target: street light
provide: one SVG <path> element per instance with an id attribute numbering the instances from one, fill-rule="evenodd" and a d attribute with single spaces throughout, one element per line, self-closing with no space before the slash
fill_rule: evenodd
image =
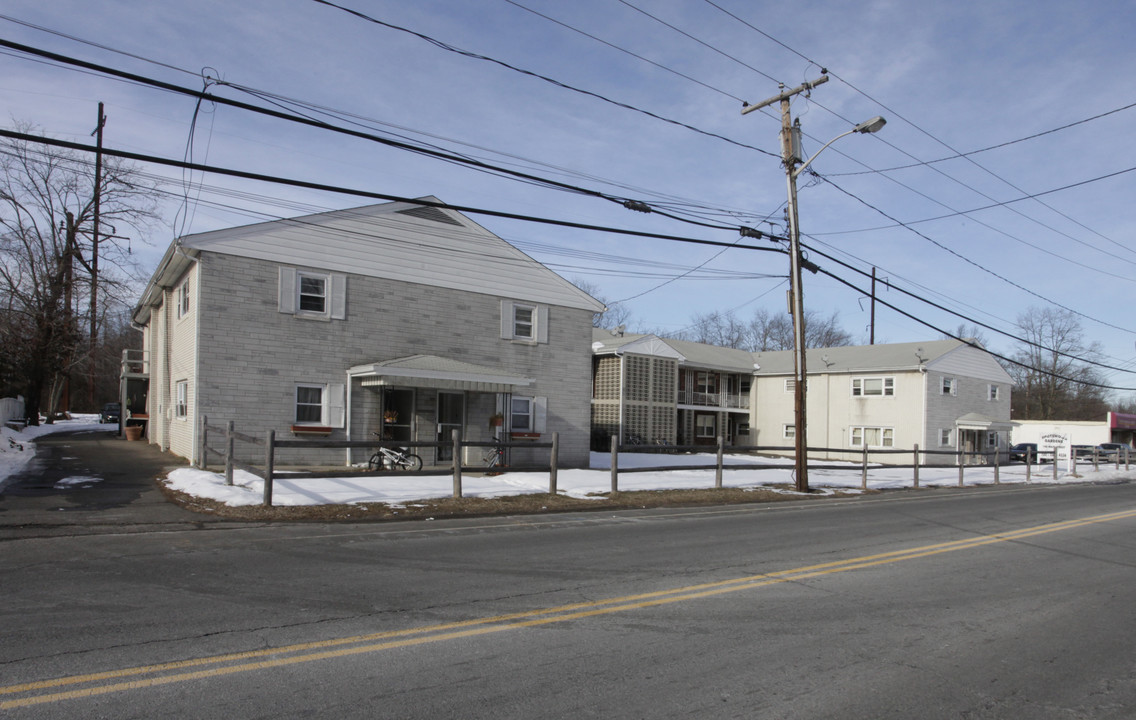
<path id="1" fill-rule="evenodd" d="M 875 133 L 887 123 L 880 115 L 862 123 L 832 139 L 798 167 L 797 149 L 800 129 L 791 120 L 790 99 L 800 93 L 811 93 L 812 89 L 829 81 L 827 71 L 822 69 L 822 77 L 787 91 L 781 84 L 779 94 L 753 105 L 743 104 L 742 116 L 779 102 L 782 119 L 781 143 L 783 163 L 787 171 L 789 235 L 790 242 L 791 308 L 794 329 L 795 437 L 795 461 L 796 489 L 801 492 L 809 492 L 807 473 L 806 382 L 803 302 L 801 282 L 801 264 L 797 207 L 796 179 L 821 152 L 841 138 L 853 133 Z"/>
<path id="2" fill-rule="evenodd" d="M 794 167 L 797 161 L 793 148 L 797 146 L 792 137 L 783 137 L 784 161 L 787 173 L 789 234 L 790 244 L 792 314 L 794 336 L 795 394 L 795 461 L 796 489 L 800 492 L 808 492 L 806 403 L 807 393 L 806 353 L 804 329 L 804 310 L 801 275 L 801 266 L 796 179 L 812 162 L 823 151 L 838 140 L 853 133 L 875 133 L 887 123 L 883 117 L 876 116 L 835 137 L 798 167 Z M 783 133 L 799 133 L 799 124 L 791 127 L 788 123 L 788 98 L 782 100 L 783 118 Z"/>

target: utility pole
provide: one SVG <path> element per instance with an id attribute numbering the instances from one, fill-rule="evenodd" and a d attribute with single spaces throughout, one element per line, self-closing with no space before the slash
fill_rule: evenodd
<path id="1" fill-rule="evenodd" d="M 876 269 L 873 265 L 872 271 L 871 282 L 870 322 L 870 345 L 874 345 L 875 335 L 875 310 L 876 288 Z"/>
<path id="2" fill-rule="evenodd" d="M 886 124 L 886 120 L 878 116 L 859 124 L 832 139 L 806 160 L 800 157 L 800 123 L 791 121 L 790 98 L 828 81 L 827 71 L 822 69 L 822 77 L 789 90 L 780 84 L 781 93 L 742 110 L 743 115 L 779 102 L 782 122 L 781 137 L 782 159 L 787 175 L 788 197 L 787 217 L 789 223 L 791 292 L 790 305 L 793 318 L 795 382 L 794 394 L 795 400 L 795 486 L 798 492 L 809 492 L 807 461 L 807 425 L 806 420 L 807 382 L 803 295 L 801 276 L 800 232 L 798 219 L 796 179 L 813 161 L 822 152 L 839 139 L 853 133 L 875 133 Z"/>
<path id="3" fill-rule="evenodd" d="M 97 317 L 98 273 L 98 251 L 100 239 L 100 202 L 101 198 L 103 130 L 106 120 L 104 113 L 104 104 L 100 101 L 98 105 L 97 127 L 91 134 L 96 136 L 96 153 L 91 264 L 90 315 L 90 347 L 88 363 L 88 398 L 92 411 L 96 411 L 95 402 L 95 387 L 98 326 Z"/>
<path id="4" fill-rule="evenodd" d="M 780 85 L 781 93 L 756 104 L 742 108 L 743 115 L 779 102 L 782 121 L 781 138 L 782 161 L 786 170 L 788 191 L 788 204 L 787 211 L 789 227 L 790 251 L 791 310 L 793 322 L 794 344 L 794 389 L 795 489 L 800 492 L 809 492 L 807 458 L 806 390 L 807 379 L 805 359 L 804 318 L 797 205 L 796 166 L 801 160 L 798 154 L 799 144 L 799 129 L 793 126 L 790 109 L 790 99 L 797 94 L 810 91 L 815 87 L 828 81 L 827 73 L 819 78 L 787 91 Z"/>

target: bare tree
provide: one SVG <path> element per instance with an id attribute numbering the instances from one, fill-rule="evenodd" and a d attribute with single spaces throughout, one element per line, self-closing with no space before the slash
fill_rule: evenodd
<path id="1" fill-rule="evenodd" d="M 787 313 L 771 313 L 763 308 L 755 311 L 748 327 L 749 349 L 755 351 L 788 350 L 794 348 L 794 336 L 792 319 Z M 850 345 L 853 339 L 851 335 L 840 326 L 837 311 L 826 317 L 806 309 L 804 319 L 805 348 L 833 347 Z"/>
<path id="2" fill-rule="evenodd" d="M 593 314 L 593 327 L 598 328 L 613 329 L 619 326 L 626 326 L 630 320 L 631 314 L 630 309 L 621 303 L 608 301 L 595 284 L 580 278 L 574 278 L 570 281 L 577 287 L 606 305 L 606 310 Z"/>
<path id="3" fill-rule="evenodd" d="M 1058 420 L 1098 420 L 1108 409 L 1103 390 L 1093 385 L 1102 383 L 1100 376 L 1089 363 L 1099 361 L 1102 356 L 1100 343 L 1086 341 L 1078 318 L 1071 311 L 1049 308 L 1032 308 L 1018 318 L 1017 323 L 1021 336 L 1030 343 L 1023 343 L 1012 359 L 1016 362 L 1007 368 L 1016 385 L 1012 398 L 1014 417 L 1021 419 Z"/>
<path id="4" fill-rule="evenodd" d="M 683 339 L 723 347 L 743 349 L 749 344 L 748 329 L 743 322 L 738 319 L 734 313 L 713 311 L 709 313 L 695 315 L 690 326 L 681 334 Z"/>
<path id="5" fill-rule="evenodd" d="M 988 339 L 982 329 L 977 325 L 973 324 L 969 325 L 963 324 L 959 324 L 956 328 L 953 333 L 944 333 L 943 339 L 951 339 L 956 338 L 966 340 L 973 340 L 983 347 L 989 347 Z"/>
<path id="6" fill-rule="evenodd" d="M 31 141 L 5 140 L 0 143 L 0 294 L 6 297 L 2 333 L 11 374 L 6 382 L 23 389 L 29 420 L 37 422 L 42 401 L 47 401 L 49 412 L 63 387 L 67 373 L 89 355 L 81 349 L 90 321 L 90 292 L 109 298 L 122 297 L 125 285 L 138 276 L 122 236 L 143 233 L 155 219 L 156 193 L 130 165 L 111 159 L 104 161 L 100 194 L 102 227 L 115 229 L 99 239 L 99 270 L 97 286 L 93 281 L 91 224 L 95 205 L 94 158 L 37 144 Z M 36 130 L 27 124 L 17 124 L 21 133 L 30 134 Z"/>

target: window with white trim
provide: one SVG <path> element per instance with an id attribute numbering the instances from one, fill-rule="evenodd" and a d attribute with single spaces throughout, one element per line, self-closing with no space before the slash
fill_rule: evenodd
<path id="1" fill-rule="evenodd" d="M 952 439 L 952 429 L 941 429 L 939 436 L 939 445 L 942 447 L 949 447 L 953 446 Z"/>
<path id="2" fill-rule="evenodd" d="M 188 380 L 176 381 L 175 390 L 175 417 L 179 419 L 186 419 L 188 414 Z"/>
<path id="3" fill-rule="evenodd" d="M 999 400 L 999 385 L 990 384 L 988 387 L 988 400 L 993 401 Z"/>
<path id="4" fill-rule="evenodd" d="M 344 426 L 344 407 L 345 385 L 336 383 L 326 384 L 298 383 L 295 387 L 295 401 L 294 424 L 299 425 L 321 426 L 339 428 Z"/>
<path id="5" fill-rule="evenodd" d="M 940 392 L 944 395 L 957 395 L 958 387 L 956 378 L 943 376 L 945 377 L 941 377 L 941 383 Z"/>
<path id="6" fill-rule="evenodd" d="M 889 427 L 875 427 L 860 426 L 851 428 L 850 437 L 850 446 L 855 447 L 870 447 L 889 448 L 894 446 L 894 429 Z"/>
<path id="7" fill-rule="evenodd" d="M 894 383 L 894 377 L 858 377 L 852 379 L 852 395 L 856 397 L 867 396 L 894 396 L 895 392 Z"/>
<path id="8" fill-rule="evenodd" d="M 987 448 L 994 449 L 998 447 L 998 432 L 987 432 Z"/>
<path id="9" fill-rule="evenodd" d="M 796 379 L 786 379 L 784 382 L 784 388 L 786 393 L 791 393 L 795 391 L 796 383 Z M 807 378 L 806 380 L 805 388 L 807 393 L 810 388 L 809 381 Z"/>
<path id="10" fill-rule="evenodd" d="M 510 432 L 532 432 L 534 427 L 533 398 L 523 397 L 513 397 L 511 400 L 511 411 Z"/>
<path id="11" fill-rule="evenodd" d="M 536 312 L 534 307 L 522 305 L 513 305 L 513 336 L 515 339 L 530 340 L 535 339 Z"/>
<path id="12" fill-rule="evenodd" d="M 292 314 L 300 318 L 315 319 L 346 319 L 346 289 L 347 275 L 286 267 L 281 267 L 279 271 L 278 310 L 282 313 Z"/>
<path id="13" fill-rule="evenodd" d="M 188 315 L 190 308 L 190 294 L 189 279 L 187 278 L 178 286 L 177 309 L 177 318 L 180 319 Z"/>
<path id="14" fill-rule="evenodd" d="M 298 271 L 297 276 L 297 301 L 296 308 L 299 313 L 308 313 L 320 315 L 327 315 L 328 299 L 328 276 L 324 274 L 318 274 L 302 271 Z"/>
<path id="15" fill-rule="evenodd" d="M 795 424 L 783 424 L 783 438 L 789 440 L 795 439 Z"/>
<path id="16" fill-rule="evenodd" d="M 549 308 L 545 306 L 518 302 L 511 300 L 500 300 L 501 339 L 516 341 L 520 343 L 539 344 L 548 343 L 549 321 Z"/>

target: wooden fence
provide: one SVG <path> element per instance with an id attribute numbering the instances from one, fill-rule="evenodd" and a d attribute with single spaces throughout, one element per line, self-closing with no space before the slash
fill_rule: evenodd
<path id="1" fill-rule="evenodd" d="M 422 447 L 447 448 L 452 451 L 451 471 L 453 478 L 453 497 L 462 498 L 462 477 L 465 472 L 491 472 L 495 474 L 528 471 L 547 471 L 549 475 L 549 493 L 556 494 L 559 454 L 559 434 L 553 431 L 550 442 L 531 442 L 513 443 L 489 441 L 464 441 L 459 430 L 453 430 L 451 442 L 395 441 L 364 440 L 314 440 L 276 439 L 274 430 L 267 431 L 266 437 L 261 438 L 237 432 L 234 421 L 230 421 L 223 427 L 209 424 L 207 416 L 203 416 L 200 423 L 198 465 L 202 469 L 208 468 L 210 456 L 219 459 L 224 465 L 224 477 L 227 485 L 233 485 L 233 469 L 243 470 L 264 479 L 263 506 L 271 506 L 274 482 L 277 475 L 275 468 L 277 450 L 289 448 L 359 448 L 375 451 L 379 448 L 417 448 Z M 499 465 L 491 467 L 462 465 L 463 450 L 470 447 L 493 448 L 502 447 L 507 454 L 511 449 L 549 449 L 548 465 L 540 464 L 524 466 Z M 237 441 L 257 446 L 265 459 L 262 467 L 236 460 L 236 445 Z M 377 477 L 396 475 L 437 475 L 438 467 L 431 470 L 406 471 L 382 470 L 352 471 L 352 476 Z M 344 470 L 317 472 L 288 472 L 288 479 L 343 476 Z M 210 437 L 222 436 L 223 450 L 210 446 Z"/>

